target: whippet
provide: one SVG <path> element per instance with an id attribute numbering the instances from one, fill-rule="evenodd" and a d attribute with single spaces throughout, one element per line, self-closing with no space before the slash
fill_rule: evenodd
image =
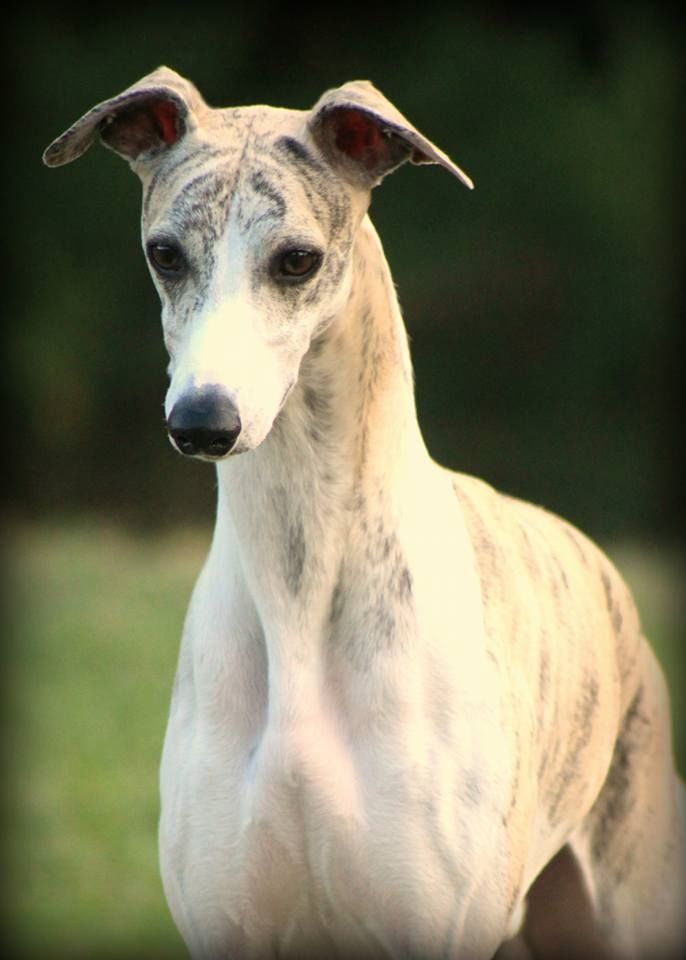
<path id="1" fill-rule="evenodd" d="M 142 241 L 160 300 L 171 377 L 165 405 L 168 435 L 181 454 L 216 462 L 219 495 L 214 537 L 187 614 L 162 760 L 160 841 L 162 881 L 175 920 L 194 958 L 332 957 L 489 958 L 500 948 L 520 955 L 642 957 L 666 955 L 684 945 L 684 836 L 681 786 L 674 772 L 666 687 L 624 582 L 600 550 L 567 522 L 431 461 L 417 423 L 407 338 L 383 249 L 366 214 L 372 188 L 404 161 L 439 164 L 468 186 L 472 181 L 366 81 L 327 91 L 310 112 L 266 107 L 210 109 L 192 84 L 165 67 L 89 111 L 46 150 L 50 167 L 77 159 L 98 136 L 128 161 L 143 183 Z"/>

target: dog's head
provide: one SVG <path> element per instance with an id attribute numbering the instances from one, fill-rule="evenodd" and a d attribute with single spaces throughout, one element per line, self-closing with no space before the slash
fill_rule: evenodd
<path id="1" fill-rule="evenodd" d="M 355 233 L 367 209 L 372 187 L 403 162 L 441 164 L 471 188 L 471 181 L 449 158 L 420 134 L 371 84 L 360 80 L 326 92 L 310 112 L 261 107 L 210 109 L 192 84 L 164 66 L 111 99 L 95 106 L 47 148 L 43 158 L 49 167 L 76 160 L 97 138 L 128 161 L 143 183 L 142 240 L 149 268 L 161 300 L 165 341 L 170 357 L 170 384 L 164 406 L 170 438 L 181 453 L 213 460 L 255 448 L 268 434 L 297 379 L 300 364 L 311 343 L 343 309 L 351 288 L 351 251 Z"/>

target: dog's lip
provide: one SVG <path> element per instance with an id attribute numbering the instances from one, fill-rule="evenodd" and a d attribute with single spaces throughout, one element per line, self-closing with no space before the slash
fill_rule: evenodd
<path id="1" fill-rule="evenodd" d="M 292 391 L 298 379 L 293 379 L 287 386 L 284 392 L 278 407 L 276 417 L 280 414 L 284 407 L 286 402 Z"/>
<path id="2" fill-rule="evenodd" d="M 248 452 L 250 448 L 244 447 L 240 449 L 236 447 L 224 455 L 214 456 L 206 454 L 183 454 L 172 442 L 172 445 L 177 452 L 186 459 L 192 459 L 209 463 L 218 463 L 227 460 L 233 456 Z"/>

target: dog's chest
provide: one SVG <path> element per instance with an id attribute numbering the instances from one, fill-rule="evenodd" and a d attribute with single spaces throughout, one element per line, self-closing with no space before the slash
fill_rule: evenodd
<path id="1" fill-rule="evenodd" d="M 404 562 L 400 543 L 381 536 L 375 564 L 386 576 L 353 578 L 344 570 L 331 585 L 331 598 L 320 621 L 328 634 L 284 633 L 281 618 L 270 618 L 280 635 L 272 635 L 238 603 L 218 600 L 212 567 L 202 578 L 192 606 L 186 651 L 182 656 L 163 760 L 161 842 L 162 874 L 175 918 L 188 940 L 215 929 L 217 943 L 231 943 L 240 956 L 243 943 L 314 942 L 326 956 L 327 937 L 368 950 L 378 930 L 397 931 L 399 952 L 406 938 L 424 940 L 454 927 L 456 897 L 473 882 L 468 867 L 494 830 L 473 826 L 484 812 L 474 806 L 481 793 L 491 794 L 489 762 L 472 750 L 469 725 L 457 724 L 457 707 L 474 685 L 467 663 L 455 664 L 452 620 L 419 622 L 416 613 L 430 607 L 437 577 L 425 578 Z M 210 647 L 204 629 L 226 623 Z M 419 642 L 417 631 L 431 627 L 432 645 Z"/>
<path id="2" fill-rule="evenodd" d="M 452 909 L 442 899 L 460 885 L 460 863 L 465 841 L 454 816 L 459 775 L 452 762 L 443 764 L 430 737 L 425 738 L 411 710 L 401 711 L 400 703 L 410 704 L 406 691 L 390 698 L 386 680 L 384 698 L 376 688 L 374 670 L 368 665 L 365 688 L 357 690 L 361 702 L 376 702 L 393 719 L 383 724 L 367 713 L 364 724 L 346 728 L 338 711 L 352 706 L 347 692 L 301 687 L 285 714 L 269 716 L 258 738 L 238 737 L 197 719 L 191 736 L 186 715 L 183 738 L 175 736 L 173 714 L 163 767 L 162 866 L 170 902 L 174 903 L 174 888 L 183 889 L 184 913 L 199 930 L 216 930 L 220 939 L 232 938 L 231 930 L 239 930 L 252 944 L 292 936 L 326 949 L 328 938 L 365 945 L 370 918 L 391 929 L 424 926 L 423 916 Z"/>
<path id="3" fill-rule="evenodd" d="M 262 904 L 262 921 L 283 929 L 297 922 L 307 927 L 328 926 L 348 896 L 351 876 L 360 873 L 360 839 L 368 830 L 365 782 L 354 754 L 331 729 L 327 719 L 313 711 L 307 725 L 288 732 L 267 730 L 259 746 L 252 751 L 244 772 L 235 826 L 236 854 L 230 869 L 243 903 Z"/>

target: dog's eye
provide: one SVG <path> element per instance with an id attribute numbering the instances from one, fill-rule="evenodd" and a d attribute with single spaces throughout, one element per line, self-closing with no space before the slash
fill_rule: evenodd
<path id="1" fill-rule="evenodd" d="M 149 259 L 153 267 L 159 272 L 165 275 L 173 275 L 178 273 L 181 269 L 183 265 L 183 257 L 178 248 L 170 244 L 160 243 L 150 243 L 147 247 L 147 251 Z"/>
<path id="2" fill-rule="evenodd" d="M 298 249 L 291 249 L 280 255 L 278 262 L 278 272 L 282 277 L 297 279 L 304 279 L 314 273 L 319 266 L 321 261 L 321 255 L 314 251 Z"/>

